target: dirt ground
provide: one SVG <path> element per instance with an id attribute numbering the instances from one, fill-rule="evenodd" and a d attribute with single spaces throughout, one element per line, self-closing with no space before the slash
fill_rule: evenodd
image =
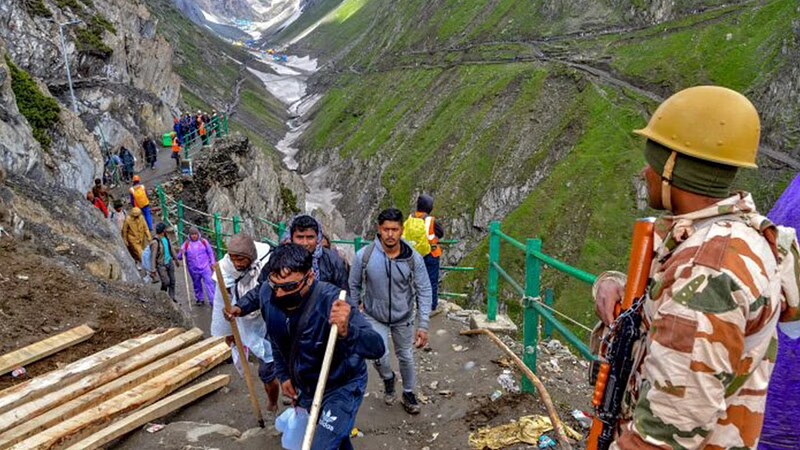
<path id="1" fill-rule="evenodd" d="M 106 348 L 155 328 L 185 324 L 185 319 L 166 297 L 152 288 L 140 285 L 101 280 L 84 273 L 69 269 L 53 259 L 38 255 L 36 246 L 32 242 L 0 237 L 0 355 L 82 324 L 90 325 L 96 332 L 90 339 L 26 367 L 29 376 L 35 376 Z M 7 374 L 0 378 L 0 390 L 20 381 Z"/>
<path id="2" fill-rule="evenodd" d="M 369 384 L 356 424 L 362 435 L 352 439 L 355 448 L 372 449 L 467 449 L 469 433 L 483 427 L 505 424 L 529 414 L 547 414 L 537 394 L 517 394 L 506 391 L 496 380 L 509 363 L 494 344 L 484 337 L 464 337 L 457 333 L 467 327 L 452 315 L 440 314 L 432 319 L 430 352 L 416 351 L 419 380 L 418 395 L 422 403 L 422 413 L 415 417 L 406 414 L 399 403 L 388 407 L 382 400 L 382 385 L 373 368 L 369 366 Z M 200 449 L 281 449 L 280 436 L 274 427 L 274 415 L 265 413 L 267 428 L 258 429 L 249 403 L 245 384 L 231 364 L 224 364 L 207 373 L 202 379 L 225 373 L 233 377 L 230 385 L 158 421 L 167 427 L 155 433 L 148 433 L 142 429 L 117 442 L 113 448 L 124 450 L 153 449 L 177 450 Z M 543 344 L 540 351 L 540 373 L 565 423 L 580 431 L 580 427 L 569 414 L 574 407 L 587 410 L 591 391 L 584 379 L 585 367 L 576 359 L 563 350 L 549 352 Z M 187 304 L 182 280 L 179 280 L 180 291 L 178 297 L 182 308 L 190 309 L 197 325 L 207 331 L 212 308 L 206 306 L 198 307 Z M 260 388 L 258 394 L 263 408 L 267 397 Z M 490 397 L 496 390 L 501 392 L 500 398 L 493 402 Z M 560 372 L 555 371 L 550 359 L 557 359 Z M 510 338 L 506 340 L 519 351 L 520 345 Z M 518 384 L 520 380 L 519 371 L 511 370 Z M 511 448 L 531 448 L 523 445 Z"/>

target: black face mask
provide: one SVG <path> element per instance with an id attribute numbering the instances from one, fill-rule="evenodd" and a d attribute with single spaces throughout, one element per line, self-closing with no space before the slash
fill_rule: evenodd
<path id="1" fill-rule="evenodd" d="M 301 292 L 308 282 L 304 280 L 302 287 L 296 292 L 279 297 L 276 294 L 274 289 L 273 292 L 273 299 L 275 306 L 284 311 L 291 311 L 297 309 L 309 296 L 311 292 L 310 288 L 304 296 Z"/>

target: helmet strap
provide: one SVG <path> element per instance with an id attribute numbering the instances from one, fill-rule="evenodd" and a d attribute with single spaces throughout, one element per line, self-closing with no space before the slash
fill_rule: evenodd
<path id="1" fill-rule="evenodd" d="M 672 177 L 677 156 L 677 152 L 672 151 L 670 156 L 667 160 L 661 175 L 662 181 L 662 204 L 666 210 L 672 211 L 671 190 L 671 185 Z"/>

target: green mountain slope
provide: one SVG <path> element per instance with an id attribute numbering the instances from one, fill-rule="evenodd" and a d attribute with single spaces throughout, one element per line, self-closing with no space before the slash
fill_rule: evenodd
<path id="1" fill-rule="evenodd" d="M 351 227 L 366 232 L 377 210 L 392 204 L 408 210 L 417 192 L 431 192 L 437 199 L 436 211 L 453 235 L 467 239 L 467 244 L 450 252 L 464 264 L 486 269 L 488 248 L 484 236 L 490 220 L 502 220 L 504 229 L 517 238 L 542 237 L 545 251 L 590 272 L 625 268 L 629 236 L 634 218 L 655 213 L 637 209 L 635 181 L 643 163 L 640 140 L 630 130 L 643 126 L 660 98 L 689 85 L 711 83 L 725 85 L 748 94 L 763 112 L 766 149 L 797 159 L 796 148 L 778 144 L 797 142 L 796 129 L 778 125 L 800 115 L 797 104 L 776 113 L 768 107 L 784 95 L 800 52 L 795 31 L 800 15 L 795 0 L 780 0 L 726 4 L 716 1 L 675 3 L 674 7 L 656 11 L 642 2 L 446 1 L 331 0 L 328 16 L 294 50 L 311 52 L 330 62 L 334 74 L 320 75 L 319 82 L 330 89 L 318 106 L 302 146 L 303 163 L 310 167 L 329 163 L 338 175 L 333 185 L 351 200 L 338 205 Z M 791 166 L 773 158 L 761 157 L 759 171 L 742 172 L 737 186 L 753 191 L 765 213 L 796 171 Z M 589 290 L 546 269 L 547 284 L 555 288 L 559 308 L 590 323 Z M 472 275 L 448 275 L 447 288 L 459 291 L 474 288 L 479 295 L 486 275 L 482 269 L 477 286 Z M 504 249 L 512 273 L 521 274 L 522 257 Z M 512 310 L 516 303 L 510 290 L 503 290 Z M 659 16 L 668 18 L 650 26 Z M 353 183 L 353 176 L 368 183 Z"/>

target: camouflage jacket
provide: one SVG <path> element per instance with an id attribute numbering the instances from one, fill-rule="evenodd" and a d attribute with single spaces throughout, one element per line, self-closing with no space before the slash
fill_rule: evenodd
<path id="1" fill-rule="evenodd" d="M 776 323 L 798 319 L 800 272 L 800 255 L 794 229 L 776 226 L 756 212 L 752 197 L 746 193 L 740 193 L 704 209 L 680 216 L 666 216 L 656 222 L 655 252 L 647 298 L 643 307 L 645 337 L 636 350 L 636 369 L 630 380 L 626 402 L 626 422 L 611 449 L 756 449 L 761 431 L 767 388 L 777 351 Z M 599 279 L 618 278 L 624 284 L 624 275 L 617 272 L 606 272 Z"/>

